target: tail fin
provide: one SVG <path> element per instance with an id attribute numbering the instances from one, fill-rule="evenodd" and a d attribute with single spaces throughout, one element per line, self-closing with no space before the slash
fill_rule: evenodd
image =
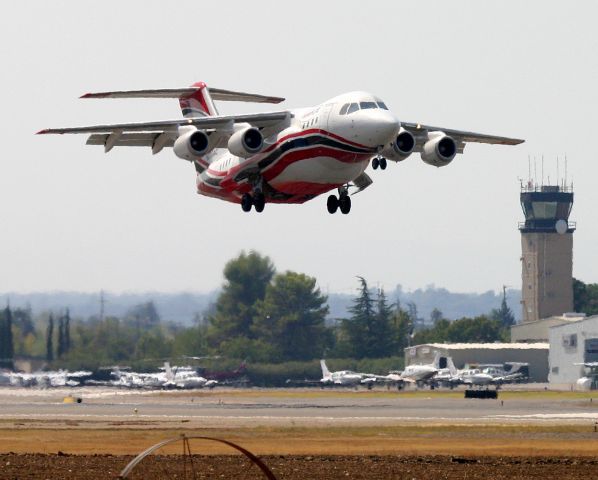
<path id="1" fill-rule="evenodd" d="M 214 104 L 207 85 L 203 82 L 197 82 L 192 85 L 196 90 L 192 93 L 179 98 L 179 103 L 183 116 L 187 118 L 197 117 L 214 116 L 219 115 Z"/>
<path id="2" fill-rule="evenodd" d="M 167 380 L 172 381 L 174 380 L 174 376 L 169 362 L 164 362 L 164 368 Z"/>
<path id="3" fill-rule="evenodd" d="M 190 87 L 170 89 L 161 89 L 118 91 L 87 93 L 80 97 L 83 98 L 178 98 L 181 109 L 184 117 L 189 118 L 194 117 L 217 116 L 218 112 L 214 104 L 213 100 L 222 101 L 235 101 L 261 103 L 279 103 L 285 100 L 284 98 L 215 88 L 209 89 L 204 82 L 196 82 Z"/>
<path id="4" fill-rule="evenodd" d="M 327 378 L 331 376 L 330 372 L 327 367 L 325 360 L 322 359 L 320 362 L 322 371 L 323 378 Z"/>
<path id="5" fill-rule="evenodd" d="M 451 356 L 448 356 L 447 359 L 447 363 L 450 375 L 452 376 L 456 376 L 458 373 L 458 371 L 454 364 L 453 360 Z"/>

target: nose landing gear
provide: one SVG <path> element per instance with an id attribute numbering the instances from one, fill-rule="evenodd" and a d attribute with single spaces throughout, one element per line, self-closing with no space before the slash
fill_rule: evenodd
<path id="1" fill-rule="evenodd" d="M 386 158 L 380 156 L 378 157 L 374 157 L 372 160 L 372 167 L 375 171 L 379 166 L 381 170 L 385 170 L 387 166 L 387 162 Z"/>
<path id="2" fill-rule="evenodd" d="M 349 196 L 347 187 L 340 187 L 339 190 L 339 195 L 338 199 L 335 195 L 330 195 L 327 200 L 327 209 L 330 214 L 334 214 L 339 208 L 342 214 L 348 214 L 351 209 L 351 197 Z"/>

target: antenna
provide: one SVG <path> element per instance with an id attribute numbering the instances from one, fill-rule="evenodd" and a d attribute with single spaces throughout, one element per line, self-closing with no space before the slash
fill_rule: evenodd
<path id="1" fill-rule="evenodd" d="M 530 155 L 528 155 L 528 182 L 531 181 L 531 162 Z"/>
<path id="2" fill-rule="evenodd" d="M 556 182 L 558 186 L 560 180 L 559 179 L 559 158 L 557 155 L 556 159 L 557 173 L 556 178 Z"/>
<path id="3" fill-rule="evenodd" d="M 536 187 L 537 185 L 537 163 L 535 155 L 534 157 L 534 183 Z"/>
<path id="4" fill-rule="evenodd" d="M 542 174 L 542 187 L 544 184 L 544 155 L 542 154 L 541 172 Z"/>
<path id="5" fill-rule="evenodd" d="M 567 183 L 567 156 L 565 153 L 565 186 Z"/>

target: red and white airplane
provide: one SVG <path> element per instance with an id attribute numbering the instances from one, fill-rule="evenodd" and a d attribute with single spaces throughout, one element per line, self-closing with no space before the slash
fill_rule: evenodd
<path id="1" fill-rule="evenodd" d="M 104 146 L 106 153 L 116 146 L 148 146 L 154 155 L 166 147 L 173 147 L 176 156 L 194 163 L 197 174 L 197 192 L 201 194 L 241 204 L 243 211 L 249 212 L 253 206 L 257 212 L 262 212 L 266 203 L 303 203 L 333 189 L 339 193 L 328 196 L 327 209 L 332 214 L 339 209 L 344 214 L 350 213 L 351 205 L 350 191 L 356 193 L 372 184 L 372 179 L 364 172 L 370 163 L 373 169 L 386 169 L 388 159 L 399 163 L 414 152 L 418 152 L 425 163 L 438 167 L 448 165 L 458 153 L 462 153 L 467 142 L 510 145 L 520 144 L 523 140 L 398 121 L 380 98 L 366 92 L 352 92 L 337 96 L 315 107 L 262 113 L 224 116 L 218 114 L 214 101 L 238 101 L 264 103 L 281 103 L 283 98 L 244 93 L 208 87 L 205 83 L 199 82 L 187 88 L 89 93 L 80 98 L 178 98 L 184 118 L 175 120 L 41 130 L 39 134 L 90 133 L 87 144 Z"/>

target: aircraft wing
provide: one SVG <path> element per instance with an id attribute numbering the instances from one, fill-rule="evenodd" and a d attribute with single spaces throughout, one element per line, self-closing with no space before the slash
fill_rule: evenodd
<path id="1" fill-rule="evenodd" d="M 507 145 L 516 145 L 524 142 L 524 140 L 520 139 L 490 135 L 472 132 L 432 126 L 417 123 L 401 122 L 401 126 L 413 134 L 416 139 L 423 137 L 427 137 L 428 132 L 434 132 L 438 131 L 443 132 L 454 139 L 457 143 L 461 150 L 466 142 L 470 142 Z"/>
<path id="2" fill-rule="evenodd" d="M 79 127 L 53 128 L 41 130 L 37 134 L 79 134 L 83 133 L 100 134 L 111 134 L 115 133 L 124 134 L 142 132 L 158 133 L 169 132 L 176 133 L 179 127 L 188 126 L 194 126 L 200 129 L 217 130 L 229 130 L 233 123 L 248 123 L 258 128 L 270 127 L 291 117 L 291 113 L 287 111 L 278 111 L 276 112 L 222 116 L 187 118 L 163 121 L 134 123 L 113 124 Z"/>

